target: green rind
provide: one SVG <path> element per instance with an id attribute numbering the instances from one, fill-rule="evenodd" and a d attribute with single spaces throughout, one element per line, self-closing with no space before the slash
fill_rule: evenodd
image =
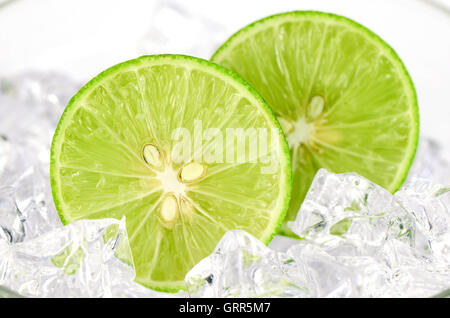
<path id="1" fill-rule="evenodd" d="M 50 157 L 50 178 L 53 198 L 55 206 L 63 225 L 71 223 L 64 215 L 62 203 L 58 191 L 58 178 L 56 166 L 57 164 L 57 150 L 60 145 L 60 142 L 65 120 L 72 113 L 72 109 L 76 109 L 75 105 L 88 91 L 105 78 L 111 75 L 115 74 L 123 68 L 132 65 L 139 65 L 146 62 L 159 59 L 178 60 L 184 60 L 196 63 L 203 66 L 211 68 L 234 81 L 243 87 L 259 102 L 271 121 L 274 127 L 278 128 L 281 144 L 280 159 L 281 169 L 284 173 L 285 179 L 279 188 L 286 191 L 284 198 L 280 204 L 280 210 L 279 217 L 275 219 L 269 224 L 268 228 L 272 228 L 260 239 L 264 244 L 268 245 L 280 228 L 286 215 L 289 205 L 291 193 L 292 181 L 291 163 L 290 150 L 281 127 L 273 111 L 260 94 L 240 76 L 236 73 L 215 63 L 195 57 L 185 55 L 165 54 L 159 55 L 147 55 L 120 63 L 100 73 L 83 86 L 70 100 L 59 121 L 52 141 Z M 152 289 L 164 292 L 177 292 L 181 289 L 185 290 L 184 282 L 178 281 L 169 283 L 164 286 L 143 284 Z"/>
<path id="2" fill-rule="evenodd" d="M 218 63 L 219 56 L 225 52 L 227 48 L 232 47 L 234 42 L 242 42 L 241 38 L 252 31 L 254 28 L 264 24 L 269 24 L 274 20 L 292 16 L 298 17 L 307 16 L 314 16 L 327 17 L 336 20 L 344 21 L 355 28 L 363 32 L 388 53 L 397 64 L 399 70 L 404 82 L 408 84 L 409 88 L 408 92 L 410 96 L 411 106 L 411 119 L 415 124 L 410 136 L 410 142 L 407 149 L 411 155 L 405 156 L 405 160 L 402 165 L 403 169 L 399 171 L 388 189 L 391 193 L 395 193 L 402 185 L 406 179 L 410 168 L 413 162 L 417 149 L 419 137 L 419 129 L 420 123 L 417 96 L 413 82 L 411 77 L 405 66 L 398 55 L 392 47 L 376 34 L 364 26 L 346 17 L 335 14 L 317 11 L 290 11 L 269 16 L 254 22 L 242 28 L 231 36 L 226 42 L 221 45 L 211 57 L 211 61 Z M 299 238 L 294 234 L 281 231 L 280 234 L 295 238 Z"/>

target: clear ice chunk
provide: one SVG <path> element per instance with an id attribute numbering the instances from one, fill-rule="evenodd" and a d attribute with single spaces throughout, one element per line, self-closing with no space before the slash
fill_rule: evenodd
<path id="1" fill-rule="evenodd" d="M 310 244 L 298 243 L 285 252 L 274 251 L 246 232 L 238 230 L 233 230 L 226 233 L 212 254 L 198 263 L 186 276 L 185 282 L 189 293 L 191 297 L 350 297 L 356 295 L 356 282 L 353 273 L 324 252 Z"/>
<path id="2" fill-rule="evenodd" d="M 351 240 L 361 252 L 383 245 L 386 240 L 392 237 L 396 237 L 406 240 L 411 240 L 414 233 L 414 223 L 412 218 L 408 213 L 394 198 L 388 191 L 354 173 L 340 174 L 333 174 L 321 168 L 317 173 L 293 225 L 291 221 L 291 227 L 296 234 L 311 241 L 329 246 L 339 244 L 345 239 Z"/>
<path id="3" fill-rule="evenodd" d="M 450 287 L 449 237 L 450 215 L 448 208 L 450 189 L 430 182 L 415 178 L 394 195 L 368 180 L 354 173 L 336 174 L 320 169 L 316 176 L 295 221 L 290 223 L 291 229 L 303 239 L 295 242 L 291 240 L 277 240 L 267 247 L 249 234 L 242 231 L 231 231 L 226 233 L 212 254 L 196 265 L 186 276 L 186 285 L 191 296 L 198 297 L 430 297 Z"/>
<path id="4" fill-rule="evenodd" d="M 272 249 L 279 252 L 286 252 L 289 248 L 298 243 L 298 240 L 294 238 L 281 235 L 275 235 L 271 242 L 270 242 L 268 246 Z"/>
<path id="5" fill-rule="evenodd" d="M 15 189 L 11 187 L 0 188 L 0 239 L 12 243 L 23 241 L 25 234 L 25 230 L 22 217 L 14 199 L 14 193 Z"/>
<path id="6" fill-rule="evenodd" d="M 0 239 L 0 285 L 23 296 L 34 297 L 111 297 L 124 295 L 124 291 L 133 288 L 134 270 L 126 233 L 124 220 L 104 219 L 100 220 L 81 220 L 64 227 L 57 229 L 25 242 L 12 244 L 5 239 Z M 151 294 L 150 290 L 147 295 Z"/>
<path id="7" fill-rule="evenodd" d="M 48 173 L 42 171 L 39 166 L 34 166 L 29 168 L 19 177 L 8 186 L 0 186 L 0 225 L 9 237 L 9 242 L 13 243 L 22 241 L 32 239 L 51 230 L 63 226 L 56 211 L 52 198 Z"/>
<path id="8" fill-rule="evenodd" d="M 1 223 L 11 242 L 19 242 L 36 237 L 51 230 L 62 226 L 53 203 L 51 192 L 49 173 L 50 147 L 53 134 L 59 117 L 69 99 L 76 91 L 79 85 L 64 76 L 56 74 L 45 74 L 29 72 L 0 81 L 0 214 Z"/>
<path id="9" fill-rule="evenodd" d="M 315 295 L 315 290 L 311 290 L 308 275 L 303 269 L 303 264 L 297 262 L 286 254 L 273 251 L 248 233 L 238 230 L 232 230 L 225 234 L 212 254 L 198 263 L 186 276 L 185 280 L 188 291 L 191 297 L 260 297 L 268 296 L 275 297 L 306 297 Z"/>
<path id="10" fill-rule="evenodd" d="M 331 298 L 354 297 L 358 296 L 357 283 L 357 277 L 352 269 L 339 263 L 331 256 L 317 246 L 306 241 L 302 241 L 294 245 L 285 253 L 298 264 L 303 264 L 303 271 L 306 272 L 310 282 L 310 289 L 315 290 L 315 294 L 310 295 L 309 297 L 324 297 Z M 302 275 L 302 272 L 297 272 L 297 275 Z"/>
<path id="11" fill-rule="evenodd" d="M 423 179 L 414 179 L 413 181 L 409 181 L 395 194 L 395 198 L 411 215 L 414 219 L 416 226 L 416 249 L 421 248 L 420 253 L 432 257 L 434 264 L 441 264 L 442 267 L 450 267 L 450 186 L 442 186 Z"/>
<path id="12" fill-rule="evenodd" d="M 16 198 L 15 188 L 7 187 L 0 189 L 0 276 L 0 295 L 11 297 L 19 296 L 36 297 L 183 297 L 184 293 L 170 294 L 153 291 L 134 282 L 134 270 L 125 230 L 125 222 L 112 219 L 94 220 L 81 220 L 63 228 L 55 210 L 49 213 L 45 205 L 36 204 L 33 198 L 23 201 L 21 208 Z"/>
<path id="13" fill-rule="evenodd" d="M 333 174 L 322 168 L 317 174 L 294 222 L 290 223 L 291 229 L 297 234 L 318 247 L 333 258 L 336 262 L 352 269 L 357 278 L 359 295 L 365 297 L 416 297 L 431 296 L 450 286 L 449 233 L 448 188 L 418 179 L 408 183 L 394 195 L 366 179 L 353 173 L 341 174 Z"/>

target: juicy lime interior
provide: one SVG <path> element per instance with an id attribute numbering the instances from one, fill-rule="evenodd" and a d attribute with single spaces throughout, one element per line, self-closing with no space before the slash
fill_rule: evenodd
<path id="1" fill-rule="evenodd" d="M 235 74 L 210 62 L 186 56 L 172 55 L 146 56 L 117 65 L 95 77 L 73 97 L 59 122 L 52 145 L 51 174 L 53 194 L 58 211 L 65 223 L 84 218 L 126 217 L 128 235 L 136 271 L 136 281 L 146 286 L 160 290 L 175 291 L 184 287 L 183 277 L 198 261 L 209 254 L 226 231 L 232 229 L 244 229 L 267 243 L 281 224 L 288 206 L 291 177 L 289 149 L 279 125 L 267 104 L 253 89 Z M 249 160 L 236 162 L 198 158 L 198 149 L 193 149 L 188 161 L 178 162 L 171 154 L 179 141 L 172 135 L 178 127 L 190 132 L 190 138 L 195 139 L 195 126 L 199 122 L 204 133 L 210 128 L 223 132 L 227 128 L 275 129 L 277 143 L 268 143 L 265 155 L 272 155 L 276 164 L 270 172 L 263 170 L 267 163 Z M 213 139 L 202 138 L 201 149 L 214 149 L 218 153 L 231 145 L 217 142 L 211 147 Z"/>
<path id="2" fill-rule="evenodd" d="M 271 16 L 256 22 L 244 28 L 231 37 L 212 57 L 212 61 L 234 70 L 258 90 L 275 112 L 286 135 L 291 151 L 293 167 L 293 192 L 286 221 L 294 219 L 317 170 L 323 167 L 336 173 L 347 172 L 357 172 L 391 191 L 397 190 L 405 179 L 416 150 L 419 124 L 416 94 L 411 80 L 404 66 L 394 51 L 382 40 L 369 30 L 353 21 L 340 16 L 320 12 L 298 11 Z M 289 230 L 284 226 L 284 233 L 289 235 Z"/>

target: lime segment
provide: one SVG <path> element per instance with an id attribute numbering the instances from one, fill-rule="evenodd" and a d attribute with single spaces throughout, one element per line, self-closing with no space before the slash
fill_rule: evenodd
<path id="1" fill-rule="evenodd" d="M 288 207 L 291 183 L 291 174 L 289 149 L 275 116 L 259 94 L 237 75 L 213 63 L 191 57 L 175 55 L 162 55 L 143 57 L 117 65 L 100 74 L 83 87 L 71 100 L 59 123 L 53 140 L 51 158 L 51 177 L 54 200 L 61 217 L 66 224 L 84 218 L 126 217 L 128 234 L 136 270 L 136 281 L 151 288 L 167 291 L 176 291 L 184 287 L 184 276 L 195 264 L 210 253 L 227 230 L 242 229 L 268 243 L 281 224 Z M 251 159 L 251 145 L 245 146 L 245 161 L 218 159 L 217 154 L 227 153 L 232 146 L 225 139 L 225 129 L 265 130 L 276 133 L 270 135 L 276 142 L 267 143 L 263 156 L 270 155 L 273 164 L 270 172 L 266 169 L 269 163 Z M 175 160 L 174 151 L 181 140 L 173 135 L 180 127 L 187 134 L 191 151 L 183 161 Z M 195 147 L 198 135 L 196 127 L 200 123 L 205 136 L 200 139 L 200 150 Z M 216 138 L 208 138 L 207 131 L 217 133 Z M 211 158 L 206 152 L 212 149 L 216 151 Z M 216 142 L 223 132 L 222 143 Z"/>
<path id="2" fill-rule="evenodd" d="M 293 193 L 286 221 L 294 220 L 296 215 L 317 170 L 323 167 L 336 173 L 356 172 L 391 191 L 397 190 L 404 181 L 415 153 L 418 138 L 419 124 L 416 94 L 411 80 L 399 57 L 385 42 L 369 30 L 353 21 L 337 15 L 308 11 L 297 11 L 272 16 L 256 22 L 238 31 L 212 56 L 212 61 L 225 66 L 236 72 L 258 90 L 275 112 L 286 135 L 292 156 L 293 168 Z M 284 233 L 290 234 L 285 226 Z"/>

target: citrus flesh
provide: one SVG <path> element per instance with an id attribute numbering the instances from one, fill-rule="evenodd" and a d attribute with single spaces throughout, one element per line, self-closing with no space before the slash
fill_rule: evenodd
<path id="1" fill-rule="evenodd" d="M 273 109 L 285 133 L 292 154 L 293 191 L 286 221 L 294 220 L 301 204 L 318 169 L 323 167 L 336 173 L 347 172 L 356 172 L 393 192 L 401 186 L 411 165 L 417 147 L 419 124 L 416 94 L 410 77 L 398 56 L 384 41 L 368 29 L 349 19 L 337 15 L 311 11 L 294 11 L 265 18 L 241 29 L 222 45 L 213 56 L 211 60 L 238 73 L 259 92 Z M 285 223 L 282 228 L 282 234 L 292 235 Z"/>
<path id="2" fill-rule="evenodd" d="M 237 75 L 224 68 L 204 60 L 178 55 L 146 56 L 117 65 L 105 71 L 86 84 L 71 100 L 61 118 L 54 136 L 51 153 L 51 177 L 53 197 L 60 216 L 65 224 L 81 219 L 118 218 L 126 217 L 127 231 L 136 272 L 136 281 L 151 288 L 166 291 L 176 291 L 184 288 L 184 276 L 197 262 L 211 253 L 225 232 L 231 229 L 244 229 L 267 244 L 282 223 L 289 204 L 291 177 L 289 148 L 275 116 L 259 94 Z M 208 129 L 243 128 L 268 129 L 276 133 L 272 135 L 276 143 L 269 142 L 263 155 L 270 155 L 275 163 L 269 172 L 266 168 L 269 163 L 256 160 L 224 161 L 198 158 L 199 149 L 194 149 L 185 161 L 175 160 L 173 155 L 178 139 L 172 137 L 174 130 L 180 127 L 190 132 L 194 140 L 195 124 L 201 122 L 203 132 Z M 200 151 L 211 148 L 212 139 L 202 138 Z M 215 142 L 215 148 L 218 153 L 231 145 Z"/>

